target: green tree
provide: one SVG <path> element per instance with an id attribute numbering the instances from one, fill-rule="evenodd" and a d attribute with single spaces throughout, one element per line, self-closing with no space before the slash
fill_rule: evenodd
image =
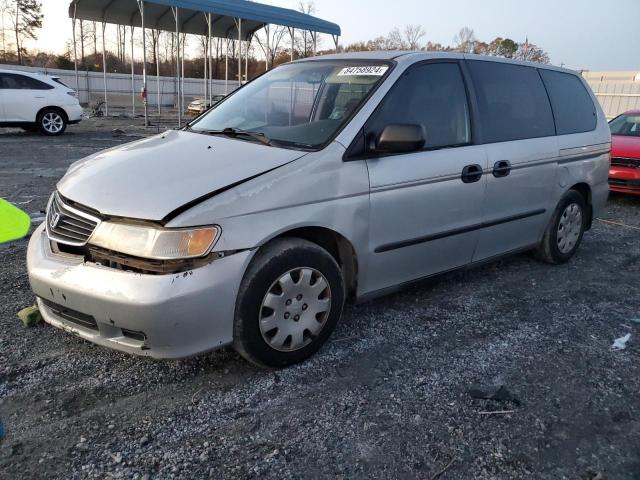
<path id="1" fill-rule="evenodd" d="M 10 0 L 8 11 L 15 35 L 16 52 L 19 65 L 23 65 L 25 49 L 24 46 L 24 41 L 28 39 L 37 40 L 37 32 L 42 26 L 43 15 L 42 10 L 42 4 L 37 0 Z"/>

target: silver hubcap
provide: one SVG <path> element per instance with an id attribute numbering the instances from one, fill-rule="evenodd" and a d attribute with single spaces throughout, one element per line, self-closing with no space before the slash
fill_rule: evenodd
<path id="1" fill-rule="evenodd" d="M 259 316 L 259 326 L 263 339 L 273 348 L 278 351 L 289 352 L 301 349 L 313 341 L 324 327 L 331 309 L 331 290 L 325 277 L 317 270 L 307 267 L 302 267 L 288 271 L 273 283 L 265 295 L 261 305 Z"/>
<path id="2" fill-rule="evenodd" d="M 582 229 L 582 211 L 580 206 L 575 203 L 568 205 L 562 214 L 558 225 L 557 238 L 558 247 L 561 253 L 568 253 L 573 249 L 577 242 Z"/>
<path id="3" fill-rule="evenodd" d="M 52 112 L 47 112 L 43 117 L 42 122 L 42 126 L 47 132 L 52 133 L 57 133 L 61 131 L 64 125 L 63 118 L 58 113 Z"/>

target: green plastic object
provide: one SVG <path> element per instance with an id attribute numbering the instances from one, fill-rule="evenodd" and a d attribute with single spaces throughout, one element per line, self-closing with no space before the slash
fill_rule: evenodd
<path id="1" fill-rule="evenodd" d="M 31 225 L 31 220 L 28 214 L 6 201 L 0 198 L 0 244 L 19 239 L 27 235 Z"/>
<path id="2" fill-rule="evenodd" d="M 32 327 L 38 324 L 43 320 L 38 308 L 35 304 L 34 306 L 28 307 L 18 312 L 17 315 L 23 323 L 25 327 Z"/>

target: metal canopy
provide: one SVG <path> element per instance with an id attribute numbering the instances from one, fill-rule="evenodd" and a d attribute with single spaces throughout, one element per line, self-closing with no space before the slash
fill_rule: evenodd
<path id="1" fill-rule="evenodd" d="M 69 15 L 72 20 L 73 36 L 74 67 L 76 79 L 76 89 L 79 93 L 79 82 L 75 25 L 78 20 L 100 22 L 102 27 L 103 69 L 105 108 L 108 115 L 105 24 L 114 24 L 130 28 L 132 95 L 132 114 L 135 118 L 134 31 L 138 26 L 142 32 L 142 84 L 141 95 L 144 101 L 145 126 L 149 126 L 147 94 L 147 60 L 146 29 L 172 32 L 172 46 L 175 39 L 176 99 L 178 126 L 182 125 L 182 116 L 185 104 L 183 83 L 184 79 L 184 46 L 186 34 L 204 36 L 206 40 L 204 47 L 204 93 L 211 106 L 213 102 L 212 85 L 213 78 L 211 50 L 213 37 L 225 38 L 225 94 L 228 93 L 229 75 L 229 43 L 237 45 L 238 68 L 237 75 L 238 86 L 242 85 L 244 79 L 248 80 L 249 54 L 250 45 L 255 32 L 265 27 L 267 38 L 265 68 L 268 68 L 269 48 L 269 24 L 287 27 L 291 38 L 291 60 L 294 60 L 295 29 L 308 31 L 312 40 L 314 56 L 317 48 L 318 32 L 332 35 L 337 49 L 341 31 L 339 25 L 293 10 L 256 3 L 248 0 L 72 0 L 69 6 Z M 158 93 L 158 111 L 160 115 L 160 63 L 156 54 L 156 81 Z M 242 70 L 243 49 L 245 58 L 244 77 Z"/>
<path id="2" fill-rule="evenodd" d="M 153 29 L 171 31 L 177 30 L 171 8 L 180 8 L 180 33 L 205 35 L 209 33 L 207 20 L 203 13 L 211 15 L 211 36 L 238 40 L 239 34 L 245 41 L 250 39 L 256 31 L 268 24 L 282 25 L 287 27 L 340 36 L 341 32 L 339 25 L 297 11 L 258 3 L 246 0 L 145 0 L 145 27 Z M 136 27 L 141 27 L 142 21 L 140 10 L 136 0 L 73 0 L 69 7 L 69 16 L 77 19 Z M 242 27 L 239 33 L 237 19 L 242 19 Z"/>

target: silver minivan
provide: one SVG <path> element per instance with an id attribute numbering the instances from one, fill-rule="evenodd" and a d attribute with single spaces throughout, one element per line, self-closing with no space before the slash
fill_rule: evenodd
<path id="1" fill-rule="evenodd" d="M 345 301 L 363 301 L 437 274 L 520 251 L 535 250 L 547 263 L 564 263 L 574 255 L 586 230 L 607 201 L 610 134 L 606 119 L 588 87 L 577 73 L 555 67 L 473 55 L 418 52 L 368 52 L 318 57 L 282 65 L 246 84 L 184 129 L 172 131 L 98 153 L 72 164 L 49 201 L 45 223 L 34 232 L 28 250 L 29 278 L 45 321 L 87 340 L 123 351 L 159 358 L 179 358 L 231 345 L 250 361 L 263 366 L 280 367 L 304 360 L 319 349 L 339 322 Z"/>

